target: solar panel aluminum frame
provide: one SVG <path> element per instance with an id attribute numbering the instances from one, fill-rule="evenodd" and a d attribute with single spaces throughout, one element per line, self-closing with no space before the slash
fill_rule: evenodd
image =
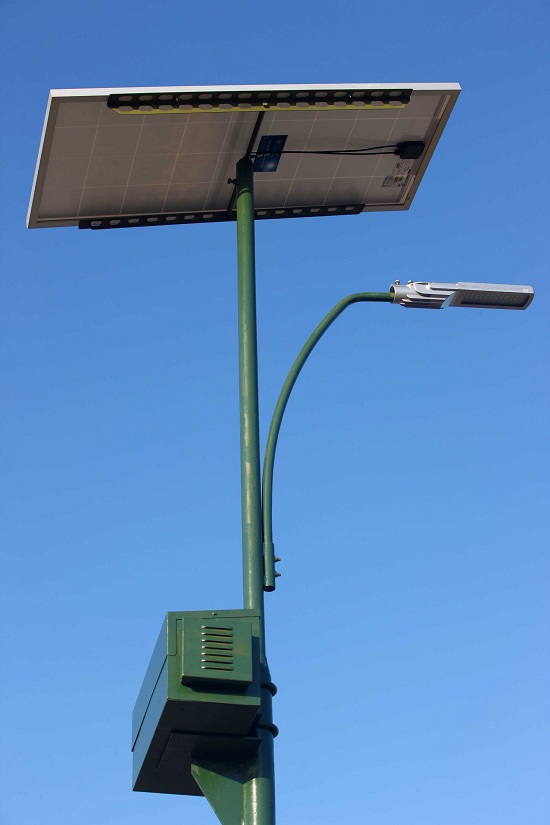
<path id="1" fill-rule="evenodd" d="M 235 220 L 234 210 L 231 206 L 231 191 L 219 170 L 203 185 L 221 193 L 213 208 L 202 195 L 203 203 L 183 202 L 178 209 L 177 197 L 169 200 L 167 187 L 162 209 L 157 204 L 129 203 L 129 208 L 125 208 L 126 191 L 149 194 L 145 186 L 141 190 L 130 176 L 117 187 L 104 171 L 105 191 L 118 193 L 119 201 L 113 200 L 103 211 L 100 201 L 88 210 L 85 207 L 86 196 L 102 190 L 89 175 L 94 163 L 98 163 L 98 146 L 92 144 L 94 125 L 84 121 L 86 127 L 79 133 L 89 138 L 90 146 L 77 149 L 82 155 L 80 158 L 70 156 L 76 151 L 68 144 L 57 156 L 51 156 L 55 138 L 58 147 L 63 121 L 78 127 L 79 111 L 89 111 L 93 103 L 102 123 L 94 127 L 100 135 L 104 117 L 113 129 L 103 131 L 117 138 L 117 126 L 145 123 L 144 135 L 152 135 L 148 124 L 192 122 L 191 130 L 204 123 L 203 134 L 208 136 L 207 118 L 220 131 L 218 118 L 232 118 L 237 133 L 231 153 L 227 153 L 228 169 L 234 169 L 233 161 L 246 153 L 257 111 L 236 111 L 234 106 L 230 113 L 218 110 L 215 113 L 195 109 L 192 114 L 155 113 L 151 117 L 146 113 L 118 114 L 108 108 L 108 101 L 117 95 L 229 95 L 235 100 L 240 93 L 254 95 L 256 103 L 260 94 L 281 95 L 291 93 L 296 96 L 303 93 L 311 101 L 304 103 L 304 110 L 299 102 L 285 114 L 266 106 L 266 127 L 258 135 L 252 152 L 262 137 L 280 129 L 281 118 L 290 135 L 289 141 L 292 145 L 293 132 L 301 122 L 303 131 L 308 125 L 303 123 L 309 116 L 310 122 L 314 120 L 325 146 L 327 138 L 320 130 L 333 119 L 341 116 L 322 101 L 315 103 L 315 95 L 330 94 L 332 101 L 339 90 L 345 90 L 346 100 L 341 105 L 364 131 L 370 127 L 364 113 L 377 93 L 383 95 L 386 102 L 394 89 L 396 95 L 401 95 L 394 110 L 367 116 L 377 118 L 378 127 L 384 127 L 386 117 L 390 135 L 393 128 L 390 124 L 428 100 L 437 104 L 425 150 L 419 161 L 408 162 L 413 171 L 399 177 L 397 165 L 393 192 L 384 192 L 385 202 L 364 202 L 358 191 L 351 192 L 349 198 L 340 195 L 333 202 L 326 193 L 335 180 L 342 190 L 361 177 L 349 174 L 340 178 L 336 174 L 331 182 L 329 173 L 320 175 L 325 178 L 319 204 L 311 193 L 301 199 L 300 192 L 312 184 L 300 169 L 315 164 L 315 169 L 324 169 L 332 160 L 320 159 L 306 153 L 311 151 L 307 143 L 298 144 L 305 160 L 297 155 L 283 155 L 284 162 L 280 166 L 280 204 L 275 195 L 272 199 L 266 193 L 271 192 L 266 180 L 269 176 L 272 183 L 276 176 L 264 173 L 256 174 L 256 215 L 259 218 L 356 214 L 360 211 L 407 210 L 411 204 L 460 91 L 459 84 L 337 84 L 291 86 L 162 87 L 162 88 L 53 90 L 50 93 L 27 219 L 28 228 L 78 225 L 93 228 L 114 228 L 119 226 L 167 225 L 171 223 Z M 49 200 L 66 196 L 67 206 L 49 209 L 44 205 Z M 109 152 L 117 154 L 116 139 L 113 148 L 100 146 L 100 153 L 105 153 L 99 160 L 108 161 Z M 176 192 L 194 188 L 183 176 L 175 188 Z M 142 164 L 150 159 L 139 156 L 122 158 L 130 169 L 136 159 Z M 399 134 L 392 143 L 402 139 L 413 140 L 424 136 L 415 134 Z M 286 181 L 284 166 L 298 169 Z M 211 154 L 211 166 L 227 156 Z M 365 94 L 366 105 L 352 94 Z M 227 190 L 227 207 L 220 204 Z M 150 186 L 155 195 L 161 187 Z M 362 157 L 361 164 L 373 163 Z M 388 169 L 389 159 L 381 161 Z M 330 110 L 333 114 L 329 117 L 324 113 Z M 330 144 L 333 149 L 345 148 Z M 50 183 L 57 176 L 59 183 Z M 391 164 L 400 160 L 394 156 Z M 360 169 L 359 156 L 355 162 Z M 64 130 L 68 137 L 70 129 Z M 294 201 L 289 193 L 292 189 Z"/>

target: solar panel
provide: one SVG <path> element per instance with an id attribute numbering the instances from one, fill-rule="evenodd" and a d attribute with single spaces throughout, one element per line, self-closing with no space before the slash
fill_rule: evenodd
<path id="1" fill-rule="evenodd" d="M 54 90 L 50 95 L 27 221 L 29 227 L 70 226 L 98 228 L 236 219 L 233 180 L 237 161 L 247 153 L 256 156 L 260 146 L 283 146 L 275 164 L 256 158 L 255 189 L 256 218 L 294 217 L 408 209 L 460 91 L 459 84 L 352 84 L 345 86 L 180 87 L 145 89 Z"/>

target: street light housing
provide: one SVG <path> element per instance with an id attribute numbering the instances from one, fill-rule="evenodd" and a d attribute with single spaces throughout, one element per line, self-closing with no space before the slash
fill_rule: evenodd
<path id="1" fill-rule="evenodd" d="M 394 297 L 394 303 L 407 307 L 414 307 L 439 309 L 451 306 L 459 306 L 479 308 L 508 309 L 522 310 L 527 308 L 533 299 L 535 290 L 529 285 L 518 285 L 464 282 L 450 283 L 409 282 L 402 286 L 398 280 L 388 289 Z"/>

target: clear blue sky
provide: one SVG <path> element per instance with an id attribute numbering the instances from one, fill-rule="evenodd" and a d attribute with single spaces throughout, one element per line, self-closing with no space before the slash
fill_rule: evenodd
<path id="1" fill-rule="evenodd" d="M 274 527 L 283 575 L 267 602 L 268 654 L 279 693 L 275 701 L 278 822 L 282 825 L 361 823 L 376 825 L 549 825 L 548 396 L 548 190 L 548 8 L 544 2 L 284 2 L 26 2 L 7 1 L 3 7 L 2 256 L 3 646 L 0 688 L 3 710 L 2 825 L 148 825 L 165 821 L 209 825 L 217 821 L 204 799 L 131 793 L 130 714 L 165 611 L 241 607 L 235 231 L 232 224 L 91 233 L 73 229 L 25 230 L 25 218 L 49 88 L 269 83 L 460 82 L 462 93 L 410 212 L 262 223 L 257 229 L 259 341 L 262 439 L 285 374 L 311 329 L 344 294 L 386 289 L 395 278 L 532 283 L 537 297 L 526 313 L 480 311 L 415 312 L 384 305 L 355 305 L 332 327 L 300 377 L 283 424 L 275 473 Z"/>

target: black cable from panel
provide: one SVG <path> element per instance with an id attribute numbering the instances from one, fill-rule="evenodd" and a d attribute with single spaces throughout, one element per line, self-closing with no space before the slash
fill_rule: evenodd
<path id="1" fill-rule="evenodd" d="M 376 156 L 381 155 L 396 155 L 403 159 L 419 159 L 425 148 L 425 144 L 421 141 L 405 141 L 400 143 L 357 149 L 327 150 L 283 150 L 279 152 L 257 152 L 252 156 L 259 157 L 272 155 L 293 154 L 301 154 L 326 155 L 360 157 Z"/>

